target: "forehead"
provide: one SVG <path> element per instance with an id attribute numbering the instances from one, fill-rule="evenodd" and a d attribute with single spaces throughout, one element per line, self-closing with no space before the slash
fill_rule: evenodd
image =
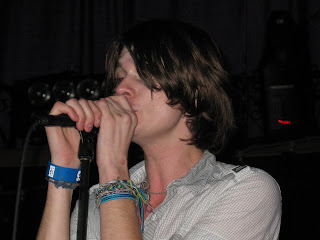
<path id="1" fill-rule="evenodd" d="M 133 58 L 131 57 L 130 53 L 126 47 L 124 47 L 121 52 L 118 60 L 118 65 L 123 66 L 121 65 L 128 64 L 134 64 Z"/>
<path id="2" fill-rule="evenodd" d="M 128 49 L 126 48 L 128 47 L 123 47 L 121 52 L 119 58 L 123 57 L 125 54 L 129 53 Z"/>

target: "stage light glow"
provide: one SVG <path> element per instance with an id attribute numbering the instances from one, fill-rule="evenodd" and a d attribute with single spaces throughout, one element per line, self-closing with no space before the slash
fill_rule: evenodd
<path id="1" fill-rule="evenodd" d="M 55 83 L 52 90 L 55 98 L 55 100 L 64 102 L 67 101 L 67 100 L 75 97 L 75 87 L 73 82 L 69 80 L 60 80 Z"/>
<path id="2" fill-rule="evenodd" d="M 287 120 L 278 120 L 278 124 L 279 123 L 283 125 L 290 125 L 291 123 L 291 121 Z"/>
<path id="3" fill-rule="evenodd" d="M 30 101 L 31 104 L 36 105 L 44 105 L 48 103 L 50 101 L 51 97 L 51 88 L 49 84 L 42 82 L 35 82 L 30 86 L 28 90 L 28 94 Z"/>
<path id="4" fill-rule="evenodd" d="M 81 98 L 83 98 L 89 100 L 96 100 L 98 99 L 100 95 L 100 91 L 101 87 L 99 83 L 96 79 L 88 78 L 79 82 L 76 89 L 77 93 L 77 95 Z"/>

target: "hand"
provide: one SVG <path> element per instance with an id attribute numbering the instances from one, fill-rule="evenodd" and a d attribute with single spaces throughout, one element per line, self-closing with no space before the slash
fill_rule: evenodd
<path id="1" fill-rule="evenodd" d="M 46 127 L 47 136 L 53 163 L 62 166 L 67 167 L 78 168 L 80 164 L 78 157 L 78 152 L 80 137 L 78 131 L 85 131 L 90 132 L 93 126 L 100 128 L 97 141 L 96 157 L 100 179 L 104 183 L 119 177 L 125 180 L 129 178 L 127 163 L 128 151 L 137 123 L 137 117 L 130 104 L 125 96 L 120 95 L 101 99 L 96 101 L 70 99 L 65 104 L 60 102 L 55 103 L 50 113 L 52 115 L 58 115 L 64 113 L 68 115 L 72 120 L 76 122 L 76 128 Z"/>
<path id="2" fill-rule="evenodd" d="M 101 121 L 97 143 L 97 166 L 98 164 L 100 182 L 104 183 L 117 178 L 128 179 L 129 177 L 127 163 L 128 151 L 137 123 L 137 117 L 126 97 L 122 95 L 100 99 L 99 101 L 94 102 L 101 112 L 102 114 Z"/>
<path id="3" fill-rule="evenodd" d="M 50 115 L 58 115 L 64 113 L 68 115 L 76 124 L 76 128 L 46 127 L 46 131 L 51 155 L 51 160 L 53 163 L 63 167 L 78 168 L 81 162 L 78 159 L 78 153 L 80 137 L 79 132 L 80 131 L 84 130 L 88 132 L 92 130 L 92 125 L 98 127 L 99 117 L 101 118 L 101 114 L 97 114 L 94 117 L 92 110 L 96 108 L 92 101 L 88 101 L 83 99 L 78 100 L 74 99 L 70 99 L 65 103 L 60 102 L 56 102 L 50 112 Z"/>

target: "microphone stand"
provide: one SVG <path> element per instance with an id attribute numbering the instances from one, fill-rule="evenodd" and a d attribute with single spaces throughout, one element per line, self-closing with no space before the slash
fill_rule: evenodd
<path id="1" fill-rule="evenodd" d="M 90 163 L 95 157 L 96 141 L 98 130 L 97 128 L 93 128 L 91 132 L 88 133 L 84 131 L 80 132 L 81 137 L 79 147 L 78 158 L 80 159 L 81 167 L 81 176 L 79 190 L 79 202 L 78 215 L 77 236 L 77 240 L 86 240 L 87 230 L 88 207 L 89 189 Z"/>

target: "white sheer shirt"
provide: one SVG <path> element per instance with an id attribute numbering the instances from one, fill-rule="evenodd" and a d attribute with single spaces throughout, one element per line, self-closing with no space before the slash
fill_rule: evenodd
<path id="1" fill-rule="evenodd" d="M 217 161 L 214 155 L 206 150 L 201 159 L 185 176 L 170 183 L 167 187 L 167 195 L 164 201 L 145 219 L 143 240 L 156 240 L 165 239 L 176 240 L 180 239 L 191 240 L 197 239 L 206 240 L 240 240 L 278 239 L 281 219 L 281 196 L 279 187 L 276 181 L 265 171 L 247 166 L 236 166 Z M 95 201 L 95 190 L 99 185 L 95 185 L 90 189 L 87 240 L 100 239 L 100 219 L 99 210 Z M 144 160 L 130 169 L 131 180 L 137 185 L 146 179 Z M 76 239 L 78 203 L 72 213 L 70 229 L 71 239 Z"/>

